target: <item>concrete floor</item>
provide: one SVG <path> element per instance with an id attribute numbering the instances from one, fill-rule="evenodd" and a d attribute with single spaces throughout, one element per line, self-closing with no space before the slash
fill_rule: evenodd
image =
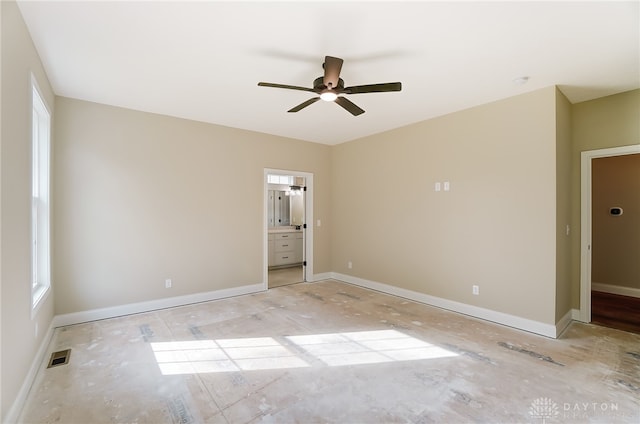
<path id="1" fill-rule="evenodd" d="M 39 371 L 20 419 L 25 423 L 332 423 L 448 423 L 471 422 L 506 423 L 640 423 L 640 335 L 574 322 L 558 341 L 335 281 L 289 285 L 257 294 L 71 326 L 56 329 L 49 352 L 72 348 L 69 364 Z"/>

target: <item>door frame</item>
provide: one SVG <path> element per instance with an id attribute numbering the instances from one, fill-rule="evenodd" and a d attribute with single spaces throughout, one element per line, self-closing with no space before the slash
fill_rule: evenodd
<path id="1" fill-rule="evenodd" d="M 263 183 L 263 286 L 266 291 L 268 288 L 268 184 L 267 177 L 269 174 L 280 175 L 287 175 L 297 177 L 304 177 L 306 190 L 304 197 L 304 224 L 306 224 L 306 228 L 303 232 L 304 238 L 303 261 L 306 261 L 306 266 L 303 266 L 303 282 L 309 282 L 313 281 L 313 200 L 313 173 L 299 171 L 267 168 L 264 168 Z"/>
<path id="2" fill-rule="evenodd" d="M 588 323 L 591 322 L 591 289 L 592 283 L 591 279 L 592 269 L 592 252 L 591 248 L 592 242 L 592 160 L 599 158 L 617 156 L 640 153 L 640 144 L 633 145 L 600 149 L 581 152 L 581 222 L 580 291 L 580 321 Z"/>

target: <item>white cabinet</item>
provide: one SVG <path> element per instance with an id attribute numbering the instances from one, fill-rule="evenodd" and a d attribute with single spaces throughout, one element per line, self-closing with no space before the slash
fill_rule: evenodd
<path id="1" fill-rule="evenodd" d="M 294 231 L 290 232 L 281 232 L 269 234 L 269 266 L 283 266 L 297 264 L 301 263 L 303 259 L 303 235 L 301 231 Z"/>
<path id="2" fill-rule="evenodd" d="M 295 261 L 296 257 L 295 252 L 295 233 L 276 233 L 275 236 L 275 254 L 274 265 L 276 266 L 287 265 L 296 263 Z"/>

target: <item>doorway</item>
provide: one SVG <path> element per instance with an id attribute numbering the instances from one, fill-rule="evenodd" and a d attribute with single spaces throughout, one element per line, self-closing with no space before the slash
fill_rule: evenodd
<path id="1" fill-rule="evenodd" d="M 592 311 L 593 267 L 593 217 L 594 213 L 593 196 L 593 161 L 599 158 L 604 158 L 634 154 L 640 153 L 640 145 L 627 146 L 614 148 L 586 151 L 581 153 L 581 242 L 580 273 L 580 320 L 584 322 L 592 322 Z"/>
<path id="2" fill-rule="evenodd" d="M 264 238 L 264 271 L 263 275 L 264 287 L 268 289 L 301 282 L 311 281 L 313 274 L 313 225 L 313 174 L 305 172 L 275 169 L 264 169 L 264 214 L 263 218 L 264 228 L 263 232 Z"/>

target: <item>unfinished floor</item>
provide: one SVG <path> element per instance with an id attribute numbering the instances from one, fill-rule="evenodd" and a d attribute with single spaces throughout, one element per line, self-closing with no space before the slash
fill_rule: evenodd
<path id="1" fill-rule="evenodd" d="M 322 282 L 293 284 L 256 294 L 60 328 L 56 330 L 48 352 L 72 348 L 69 364 L 47 369 L 44 362 L 26 402 L 20 422 L 27 423 L 373 423 L 387 422 L 432 423 L 486 422 L 493 423 L 640 423 L 640 335 L 574 322 L 557 341 L 332 280 Z"/>

